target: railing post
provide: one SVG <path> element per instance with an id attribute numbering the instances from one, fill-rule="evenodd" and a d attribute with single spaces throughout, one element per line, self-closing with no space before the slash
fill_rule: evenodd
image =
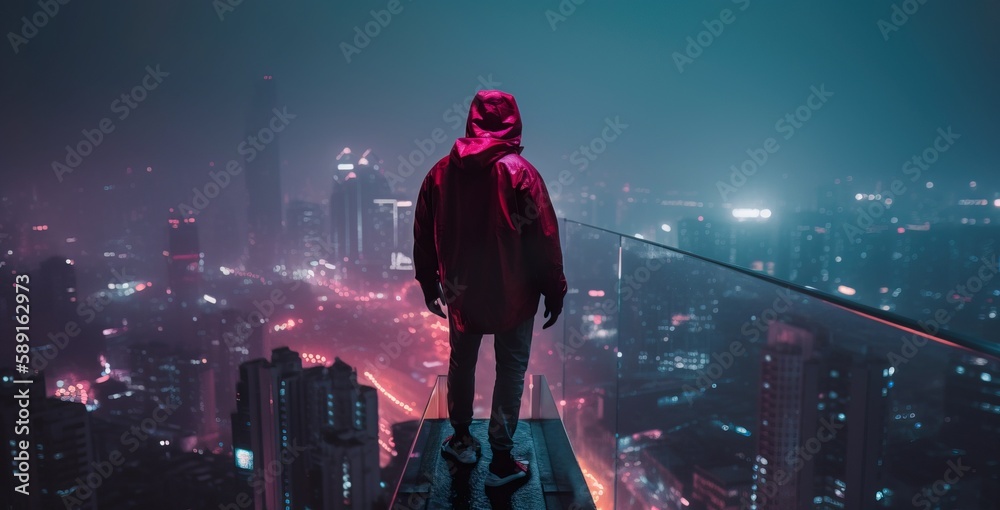
<path id="1" fill-rule="evenodd" d="M 447 375 L 439 375 L 437 381 L 438 390 L 437 393 L 437 419 L 447 419 L 449 415 L 447 403 L 448 399 Z"/>

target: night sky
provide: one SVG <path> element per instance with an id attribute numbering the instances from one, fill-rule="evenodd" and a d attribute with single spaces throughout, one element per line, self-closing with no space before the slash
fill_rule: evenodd
<path id="1" fill-rule="evenodd" d="M 296 116 L 281 139 L 285 196 L 319 201 L 328 198 L 332 158 L 345 146 L 373 149 L 391 169 L 437 128 L 444 129 L 449 140 L 435 146 L 427 161 L 410 180 L 419 180 L 463 130 L 448 112 L 459 102 L 463 123 L 468 99 L 485 78 L 517 97 L 524 120 L 524 155 L 551 181 L 561 170 L 577 168 L 568 159 L 573 150 L 600 135 L 608 117 L 629 126 L 575 181 L 575 185 L 597 181 L 695 193 L 717 199 L 716 183 L 775 132 L 775 121 L 804 104 L 814 85 L 834 94 L 774 155 L 733 201 L 749 205 L 813 194 L 816 184 L 851 175 L 873 180 L 897 178 L 905 161 L 932 144 L 937 128 L 950 126 L 962 137 L 925 175 L 955 186 L 996 174 L 994 159 L 1000 101 L 997 94 L 1000 4 L 989 2 L 905 2 L 920 8 L 885 39 L 878 20 L 891 21 L 893 2 L 784 1 L 644 2 L 563 1 L 564 21 L 545 14 L 559 12 L 559 2 L 417 2 L 403 0 L 386 27 L 347 62 L 341 43 L 353 44 L 356 28 L 373 20 L 370 10 L 385 10 L 389 2 L 282 2 L 247 0 L 218 14 L 216 2 L 69 2 L 14 53 L 10 38 L 21 30 L 21 18 L 42 10 L 37 2 L 17 0 L 0 6 L 7 45 L 0 53 L 4 77 L 0 164 L 6 185 L 34 184 L 53 193 L 76 180 L 103 179 L 132 165 L 170 174 L 159 200 L 177 204 L 207 178 L 208 162 L 232 160 L 245 133 L 253 81 L 268 73 L 276 76 L 280 103 Z M 81 140 L 81 129 L 94 129 L 103 117 L 112 117 L 117 129 L 59 186 L 51 162 L 65 158 L 64 146 Z M 141 83 L 146 66 L 158 66 L 170 75 L 125 119 L 119 121 L 109 106 L 121 93 Z M 726 8 L 731 22 L 680 73 L 674 59 Z"/>

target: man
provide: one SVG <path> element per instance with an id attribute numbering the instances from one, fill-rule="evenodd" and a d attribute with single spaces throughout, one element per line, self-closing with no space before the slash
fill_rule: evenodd
<path id="1" fill-rule="evenodd" d="M 498 90 L 482 90 L 471 103 L 465 138 L 458 138 L 449 154 L 432 167 L 422 183 L 415 211 L 413 260 L 426 305 L 434 313 L 449 320 L 451 353 L 448 375 L 448 407 L 454 433 L 442 446 L 442 451 L 461 463 L 476 464 L 480 447 L 468 430 L 472 422 L 476 364 L 483 334 L 494 334 L 497 365 L 489 433 L 492 458 L 485 484 L 494 488 L 528 476 L 528 462 L 512 457 L 513 437 L 517 425 L 535 315 L 540 297 L 544 295 L 546 329 L 554 324 L 562 310 L 567 284 L 564 274 L 557 219 L 545 185 L 538 171 L 520 155 L 521 119 L 514 97 Z M 440 299 L 449 306 L 447 318 L 436 300 Z"/>

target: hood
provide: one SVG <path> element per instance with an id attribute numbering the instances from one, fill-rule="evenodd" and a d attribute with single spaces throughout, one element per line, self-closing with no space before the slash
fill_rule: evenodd
<path id="1" fill-rule="evenodd" d="M 519 153 L 524 149 L 520 145 L 522 124 L 516 101 L 512 95 L 498 90 L 482 90 L 477 93 L 471 104 L 468 117 L 465 137 L 457 139 L 450 153 L 450 163 L 457 168 L 490 168 L 497 160 L 510 153 Z"/>

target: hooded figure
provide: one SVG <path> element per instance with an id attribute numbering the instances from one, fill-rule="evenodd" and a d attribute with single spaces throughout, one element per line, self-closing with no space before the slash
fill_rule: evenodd
<path id="1" fill-rule="evenodd" d="M 424 293 L 425 303 L 432 303 L 439 297 L 438 282 L 443 292 L 440 297 L 445 302 L 459 332 L 486 334 L 509 330 L 537 312 L 540 295 L 544 295 L 546 310 L 558 315 L 568 286 L 564 275 L 557 219 L 545 185 L 538 171 L 521 156 L 521 118 L 514 97 L 501 91 L 483 90 L 474 97 L 469 113 L 465 137 L 457 139 L 449 155 L 433 166 L 422 183 L 415 211 L 413 260 L 417 279 Z"/>
<path id="2" fill-rule="evenodd" d="M 521 118 L 512 95 L 492 89 L 478 92 L 470 107 L 465 137 L 457 139 L 450 153 L 431 168 L 421 185 L 415 211 L 413 262 L 429 310 L 444 318 L 438 298 L 448 305 L 450 356 L 448 379 L 448 405 L 450 422 L 456 432 L 443 443 L 441 452 L 464 464 L 477 463 L 481 445 L 471 432 L 476 367 L 482 334 L 494 334 L 497 365 L 488 438 L 494 455 L 484 484 L 498 487 L 528 476 L 528 463 L 511 455 L 530 350 L 533 323 L 541 295 L 545 297 L 544 329 L 552 326 L 561 312 L 568 285 L 564 274 L 557 219 L 545 185 L 538 171 L 521 156 Z"/>

